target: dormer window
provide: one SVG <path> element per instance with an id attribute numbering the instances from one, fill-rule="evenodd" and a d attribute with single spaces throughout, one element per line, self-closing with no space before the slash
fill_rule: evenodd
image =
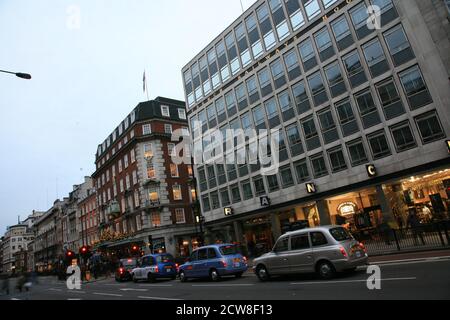
<path id="1" fill-rule="evenodd" d="M 162 116 L 167 117 L 169 118 L 170 116 L 170 111 L 168 106 L 164 105 L 163 106 L 162 104 L 161 109 Z"/>

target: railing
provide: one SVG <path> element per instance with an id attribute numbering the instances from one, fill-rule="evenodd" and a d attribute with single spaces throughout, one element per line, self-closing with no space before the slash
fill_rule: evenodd
<path id="1" fill-rule="evenodd" d="M 430 250 L 444 248 L 450 248 L 450 220 L 443 221 L 429 224 L 422 224 L 417 227 L 399 229 L 381 228 L 367 230 L 359 232 L 353 233 L 356 239 L 364 244 L 367 250 L 369 255 L 378 255 L 394 253 L 406 251 L 415 251 Z"/>

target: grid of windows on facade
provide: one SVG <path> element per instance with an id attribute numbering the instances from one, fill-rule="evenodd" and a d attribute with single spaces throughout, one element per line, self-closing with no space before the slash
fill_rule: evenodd
<path id="1" fill-rule="evenodd" d="M 241 125 L 236 119 L 232 120 L 238 113 L 250 109 L 252 117 L 242 117 L 241 121 L 248 125 L 254 124 L 257 129 L 277 126 L 279 120 L 288 121 L 296 116 L 301 117 L 315 107 L 320 107 L 330 103 L 330 99 L 344 97 L 349 90 L 356 91 L 367 87 L 369 80 L 376 81 L 389 75 L 394 66 L 399 67 L 416 60 L 401 23 L 378 34 L 373 34 L 365 43 L 355 46 L 354 50 L 342 56 L 337 57 L 338 45 L 334 43 L 325 28 L 304 40 L 300 44 L 272 62 L 225 93 L 224 97 L 219 97 L 204 110 L 190 118 L 191 124 L 198 120 L 202 125 L 202 131 L 218 126 L 227 125 L 227 120 L 237 125 Z M 365 129 L 378 124 L 382 121 L 376 106 L 380 106 L 386 120 L 390 120 L 405 113 L 405 106 L 408 105 L 411 110 L 430 104 L 432 101 L 420 69 L 417 65 L 398 74 L 400 82 L 394 77 L 381 82 L 377 82 L 370 92 L 355 93 L 354 97 L 358 102 L 359 113 Z M 355 101 L 339 107 L 339 119 L 346 136 L 357 130 L 353 109 Z M 324 58 L 327 64 L 322 70 L 317 70 L 317 60 Z M 344 19 L 346 27 L 350 24 L 345 15 L 336 20 Z M 264 122 L 266 114 L 271 120 L 268 127 Z M 322 58 L 316 57 L 316 53 L 326 52 Z M 285 91 L 271 98 L 275 92 L 285 89 Z M 260 106 L 261 99 L 270 100 Z M 375 100 L 372 92 L 376 92 L 379 99 Z M 393 5 L 390 10 L 396 12 Z M 352 32 L 348 36 L 355 38 Z M 400 98 L 406 96 L 405 102 Z M 287 81 L 291 82 L 286 88 Z"/>
<path id="2" fill-rule="evenodd" d="M 257 61 L 266 53 L 270 52 L 279 44 L 298 32 L 301 27 L 305 26 L 321 15 L 328 11 L 339 0 L 268 0 L 246 14 L 236 26 L 230 29 L 228 33 L 210 48 L 184 73 L 184 82 L 188 106 L 192 106 L 214 91 L 252 63 Z"/>
<path id="3" fill-rule="evenodd" d="M 246 165 L 228 164 L 214 165 L 199 168 L 200 192 L 205 192 L 218 187 L 218 197 L 208 194 L 204 202 L 213 210 L 212 198 L 218 199 L 223 206 L 242 201 L 253 195 L 265 194 L 351 168 L 445 138 L 446 134 L 436 111 L 417 112 L 420 108 L 432 105 L 433 100 L 403 25 L 399 22 L 397 10 L 391 0 L 355 1 L 348 11 L 341 10 L 323 27 L 301 37 L 298 43 L 287 48 L 265 64 L 239 81 L 197 114 L 192 114 L 189 121 L 201 121 L 203 132 L 217 128 L 224 134 L 226 129 L 270 129 L 281 128 L 280 162 L 292 159 L 292 163 L 281 170 L 279 174 L 269 177 L 249 178 L 261 168 L 259 163 Z M 377 4 L 381 9 L 382 30 L 370 30 L 361 22 L 367 20 L 367 3 Z M 271 12 L 272 6 L 268 5 L 250 24 L 255 30 Z M 279 35 L 275 27 L 260 35 Z M 261 37 L 262 46 L 266 46 L 265 37 Z M 390 122 L 380 131 L 380 124 Z M 411 111 L 420 115 L 412 117 Z M 336 141 L 343 141 L 337 148 Z M 243 147 L 237 145 L 235 140 L 235 149 Z M 250 151 L 247 157 L 251 159 Z"/>

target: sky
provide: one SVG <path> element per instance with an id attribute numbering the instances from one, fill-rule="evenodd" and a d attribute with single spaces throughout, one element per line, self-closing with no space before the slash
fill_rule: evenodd
<path id="1" fill-rule="evenodd" d="M 184 100 L 181 69 L 242 13 L 241 5 L 239 0 L 72 0 L 0 0 L 0 69 L 33 74 L 30 82 L 0 72 L 0 148 L 2 155 L 0 159 L 0 236 L 8 226 L 17 223 L 19 214 L 22 220 L 34 210 L 46 211 L 57 198 L 63 198 L 95 170 L 94 161 L 97 148 L 139 102 L 146 100 L 142 81 L 144 68 L 147 74 L 150 99 L 161 96 Z M 248 8 L 255 0 L 242 0 L 244 9 Z"/>

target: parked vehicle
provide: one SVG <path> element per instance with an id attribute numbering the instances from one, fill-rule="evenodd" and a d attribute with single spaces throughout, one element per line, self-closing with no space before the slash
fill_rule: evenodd
<path id="1" fill-rule="evenodd" d="M 120 282 L 123 281 L 128 281 L 132 280 L 131 271 L 137 267 L 138 266 L 138 262 L 136 258 L 130 258 L 128 259 L 124 259 L 120 260 L 119 265 L 120 266 L 116 269 L 115 276 L 116 281 Z"/>
<path id="2" fill-rule="evenodd" d="M 175 280 L 177 276 L 177 265 L 175 264 L 173 256 L 169 254 L 155 254 L 144 256 L 138 264 L 138 267 L 134 268 L 131 272 L 132 281 L 136 282 L 146 280 L 144 281 L 154 282 L 158 279 L 165 278 Z"/>
<path id="3" fill-rule="evenodd" d="M 334 277 L 336 272 L 351 271 L 355 271 L 358 266 L 368 265 L 368 256 L 364 246 L 353 238 L 349 231 L 342 227 L 336 226 L 325 226 L 323 227 L 305 229 L 288 233 L 280 237 L 274 247 L 272 252 L 266 254 L 254 260 L 253 269 L 257 276 L 261 281 L 265 281 L 269 280 L 271 276 L 280 275 L 310 273 L 317 273 L 322 279 L 330 279 Z"/>
<path id="4" fill-rule="evenodd" d="M 209 278 L 213 281 L 219 281 L 224 276 L 234 276 L 238 278 L 242 276 L 248 269 L 247 259 L 239 252 L 239 248 L 237 246 L 230 244 L 224 244 L 222 245 L 213 245 L 200 248 L 193 252 L 187 262 L 179 267 L 179 273 L 180 281 L 184 282 L 192 278 Z"/>

